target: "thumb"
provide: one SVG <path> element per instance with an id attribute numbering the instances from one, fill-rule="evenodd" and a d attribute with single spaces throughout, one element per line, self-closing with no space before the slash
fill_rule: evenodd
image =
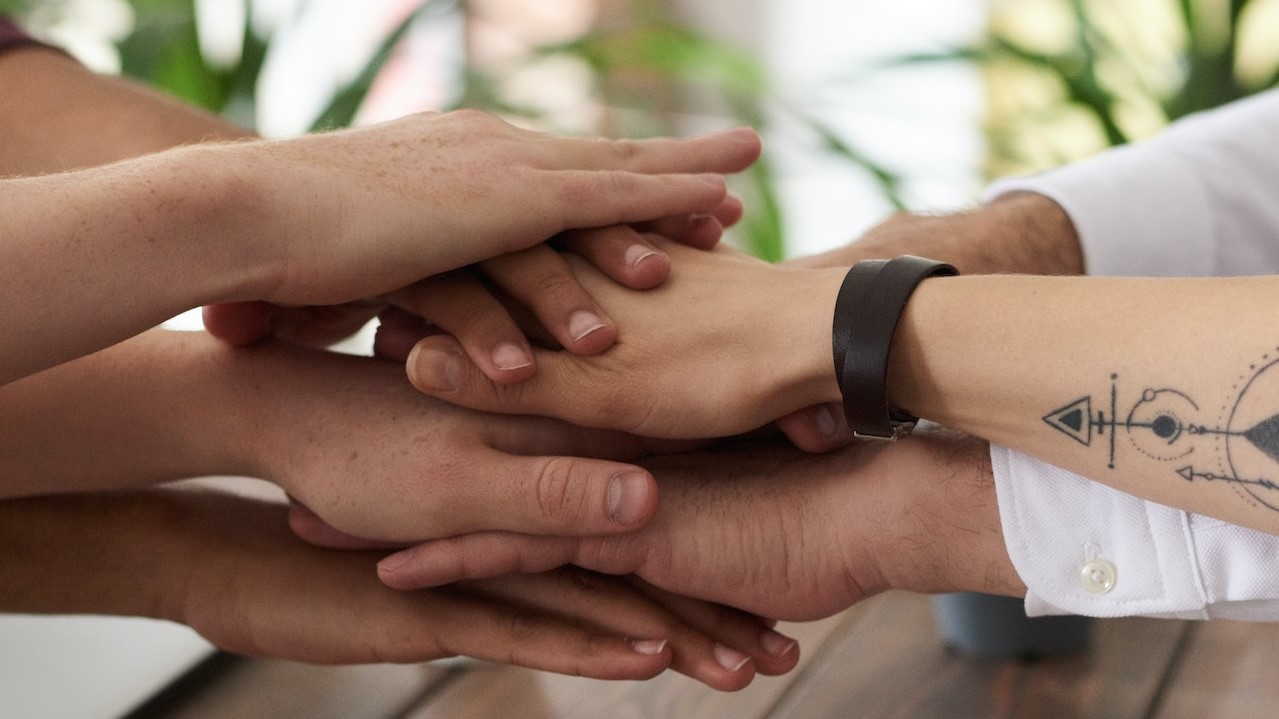
<path id="1" fill-rule="evenodd" d="M 854 442 L 855 438 L 846 421 L 842 407 L 836 402 L 809 407 L 778 419 L 775 424 L 797 448 L 810 453 L 824 453 L 850 445 Z"/>
<path id="2" fill-rule="evenodd" d="M 516 384 L 502 385 L 493 381 L 470 359 L 457 340 L 449 336 L 438 335 L 425 337 L 415 345 L 407 360 L 406 369 L 410 381 L 419 391 L 457 405 L 480 411 L 507 414 L 528 414 L 559 418 L 581 426 L 608 427 L 607 417 L 602 425 L 598 415 L 590 422 L 591 408 L 601 405 L 601 400 L 573 365 L 587 360 L 564 352 L 534 350 L 537 372 L 532 378 Z"/>

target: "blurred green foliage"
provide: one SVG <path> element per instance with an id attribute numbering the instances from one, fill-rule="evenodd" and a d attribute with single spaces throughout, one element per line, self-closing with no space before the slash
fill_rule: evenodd
<path id="1" fill-rule="evenodd" d="M 1004 76 L 1031 77 L 1049 90 L 1030 94 L 1036 99 L 994 115 L 989 127 L 993 173 L 1034 170 L 1150 134 L 1161 125 L 1192 112 L 1216 106 L 1279 84 L 1279 49 L 1265 72 L 1243 61 L 1243 40 L 1250 33 L 1268 45 L 1279 33 L 1279 0 L 1037 0 L 997 5 L 990 33 L 968 47 L 898 58 L 887 65 L 896 67 L 939 62 L 974 62 L 988 69 L 995 106 Z M 589 67 L 596 96 L 604 106 L 624 108 L 627 119 L 620 131 L 639 135 L 677 131 L 670 116 L 682 107 L 681 97 L 712 105 L 723 121 L 763 128 L 780 115 L 804 128 L 831 154 L 868 174 L 893 206 L 903 207 L 900 177 L 798 103 L 783 101 L 771 86 L 767 71 L 751 54 L 672 21 L 656 0 L 633 0 L 633 22 L 595 30 L 567 42 L 535 49 L 527 62 L 568 57 Z M 194 0 L 128 0 L 136 19 L 134 30 L 119 43 L 123 71 L 188 101 L 222 114 L 247 127 L 255 126 L 257 84 L 272 43 L 246 20 L 241 54 L 232 63 L 211 63 L 201 49 Z M 316 118 L 313 129 L 339 128 L 351 124 L 379 72 L 414 24 L 469 11 L 465 0 L 426 0 L 384 38 L 363 67 Z M 772 165 L 766 155 L 736 186 L 749 208 L 739 232 L 748 251 L 774 262 L 784 255 L 782 208 Z M 519 106 L 502 95 L 502 75 L 513 69 L 470 66 L 464 69 L 458 103 L 542 123 L 542 110 Z M 1042 150 L 1054 124 L 1083 117 L 1091 127 L 1095 140 Z M 0 0 L 0 11 L 15 15 L 75 9 L 75 0 Z M 1006 18 L 1020 13 L 1057 14 L 1060 33 L 1052 37 L 1024 32 Z M 1167 21 L 1165 30 L 1149 32 L 1155 14 Z M 891 68 L 879 65 L 858 72 L 879 73 Z M 664 98 L 650 95 L 656 86 Z"/>
<path id="2" fill-rule="evenodd" d="M 987 69 L 993 99 L 989 131 L 992 175 L 1040 170 L 1113 146 L 1149 137 L 1166 124 L 1191 113 L 1222 105 L 1279 85 L 1279 3 L 1274 0 L 1039 0 L 996 5 L 989 34 L 969 47 L 899 58 L 888 64 L 898 66 L 937 62 L 972 61 Z M 1090 138 L 1053 141 L 1067 132 L 1076 137 L 1086 132 Z"/>

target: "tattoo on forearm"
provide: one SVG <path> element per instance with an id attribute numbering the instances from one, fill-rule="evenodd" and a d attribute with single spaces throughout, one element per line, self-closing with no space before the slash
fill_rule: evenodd
<path id="1" fill-rule="evenodd" d="M 1134 450 L 1153 460 L 1170 463 L 1175 475 L 1188 482 L 1222 482 L 1230 484 L 1240 497 L 1251 504 L 1279 512 L 1279 412 L 1276 407 L 1279 396 L 1279 347 L 1252 365 L 1236 381 L 1218 412 L 1206 411 L 1192 397 L 1174 388 L 1144 388 L 1136 400 L 1120 403 L 1120 377 L 1112 374 L 1109 397 L 1084 396 L 1048 412 L 1042 419 L 1050 427 L 1084 446 L 1104 445 L 1108 451 L 1110 469 L 1115 469 L 1119 450 Z"/>

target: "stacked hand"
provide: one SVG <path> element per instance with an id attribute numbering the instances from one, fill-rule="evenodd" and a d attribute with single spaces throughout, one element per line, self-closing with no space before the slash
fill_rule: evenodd
<path id="1" fill-rule="evenodd" d="M 378 554 L 310 548 L 288 533 L 282 506 L 200 491 L 153 491 L 11 500 L 0 505 L 0 574 L 18 576 L 35 564 L 46 578 L 41 585 L 7 581 L 0 590 L 0 601 L 9 611 L 113 613 L 154 617 L 187 623 L 220 648 L 240 654 L 321 663 L 417 662 L 458 654 L 574 675 L 614 679 L 643 679 L 670 667 L 719 689 L 732 690 L 748 685 L 756 673 L 779 674 L 792 668 L 800 656 L 793 643 L 747 615 L 666 593 L 639 581 L 600 576 L 578 570 L 466 583 L 440 590 L 401 592 L 380 585 L 373 570 Z M 90 543 L 94 552 L 74 551 Z"/>
<path id="2" fill-rule="evenodd" d="M 305 138 L 264 149 L 261 144 L 219 147 L 221 153 L 245 154 L 232 162 L 270 163 L 273 172 L 297 179 L 273 184 L 256 204 L 267 215 L 307 219 L 288 228 L 254 227 L 280 233 L 278 269 L 250 294 L 263 301 L 214 305 L 205 311 L 209 330 L 233 344 L 248 344 L 270 335 L 307 344 L 328 344 L 350 334 L 389 303 L 416 315 L 456 337 L 490 378 L 501 383 L 518 383 L 535 373 L 530 346 L 489 287 L 529 308 L 562 348 L 587 355 L 611 347 L 618 331 L 609 317 L 578 284 L 560 254 L 542 242 L 557 236 L 556 247 L 576 252 L 623 286 L 644 290 L 661 284 L 670 272 L 670 260 L 640 234 L 650 231 L 700 248 L 714 247 L 724 228 L 741 218 L 741 202 L 726 194 L 720 173 L 743 171 L 759 154 L 758 136 L 746 129 L 690 140 L 609 141 L 557 139 L 523 131 L 476 112 L 412 117 L 372 129 Z M 590 234 L 565 232 L 575 227 L 610 227 Z M 307 207 L 289 207 L 301 198 Z"/>
<path id="3" fill-rule="evenodd" d="M 833 614 L 870 595 L 890 588 L 924 592 L 969 590 L 1014 595 L 1025 592 L 1003 546 L 986 446 L 984 442 L 938 430 L 895 445 L 859 445 L 835 454 L 814 456 L 767 447 L 660 458 L 649 463 L 663 490 L 662 508 L 647 526 L 627 534 L 578 538 L 542 537 L 506 532 L 476 533 L 423 544 L 388 557 L 379 564 L 379 574 L 388 585 L 403 589 L 439 586 L 458 580 L 545 571 L 568 563 L 610 574 L 634 574 L 663 589 L 779 619 L 808 620 Z M 321 539 L 323 530 L 312 524 L 299 527 L 305 537 Z"/>
<path id="4" fill-rule="evenodd" d="M 659 288 L 639 293 L 617 286 L 584 262 L 568 257 L 577 279 L 620 324 L 618 344 L 604 353 L 587 357 L 550 349 L 535 352 L 540 369 L 536 376 L 515 387 L 492 382 L 451 337 L 436 334 L 421 340 L 408 360 L 409 377 L 422 392 L 481 411 L 552 416 L 583 426 L 617 429 L 651 437 L 691 439 L 728 436 L 750 430 L 803 408 L 838 398 L 830 349 L 829 322 L 842 271 L 774 267 L 724 248 L 704 253 L 650 237 L 675 260 L 671 278 Z"/>

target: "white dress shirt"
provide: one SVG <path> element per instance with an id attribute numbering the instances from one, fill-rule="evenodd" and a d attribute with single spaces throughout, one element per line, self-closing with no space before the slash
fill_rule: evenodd
<path id="1" fill-rule="evenodd" d="M 1069 613 L 1097 616 L 1145 615 L 1203 619 L 1279 620 L 1279 537 L 1139 499 L 1007 448 L 992 446 L 991 453 L 1005 540 L 1013 563 L 1028 587 L 1026 610 L 1030 616 Z M 1065 209 L 1078 231 L 1088 274 L 1132 276 L 1206 276 L 1279 274 L 1279 91 L 1270 92 L 1179 121 L 1157 138 L 1040 175 L 997 182 L 985 193 L 988 199 L 1013 191 L 1031 191 L 1050 197 Z"/>

